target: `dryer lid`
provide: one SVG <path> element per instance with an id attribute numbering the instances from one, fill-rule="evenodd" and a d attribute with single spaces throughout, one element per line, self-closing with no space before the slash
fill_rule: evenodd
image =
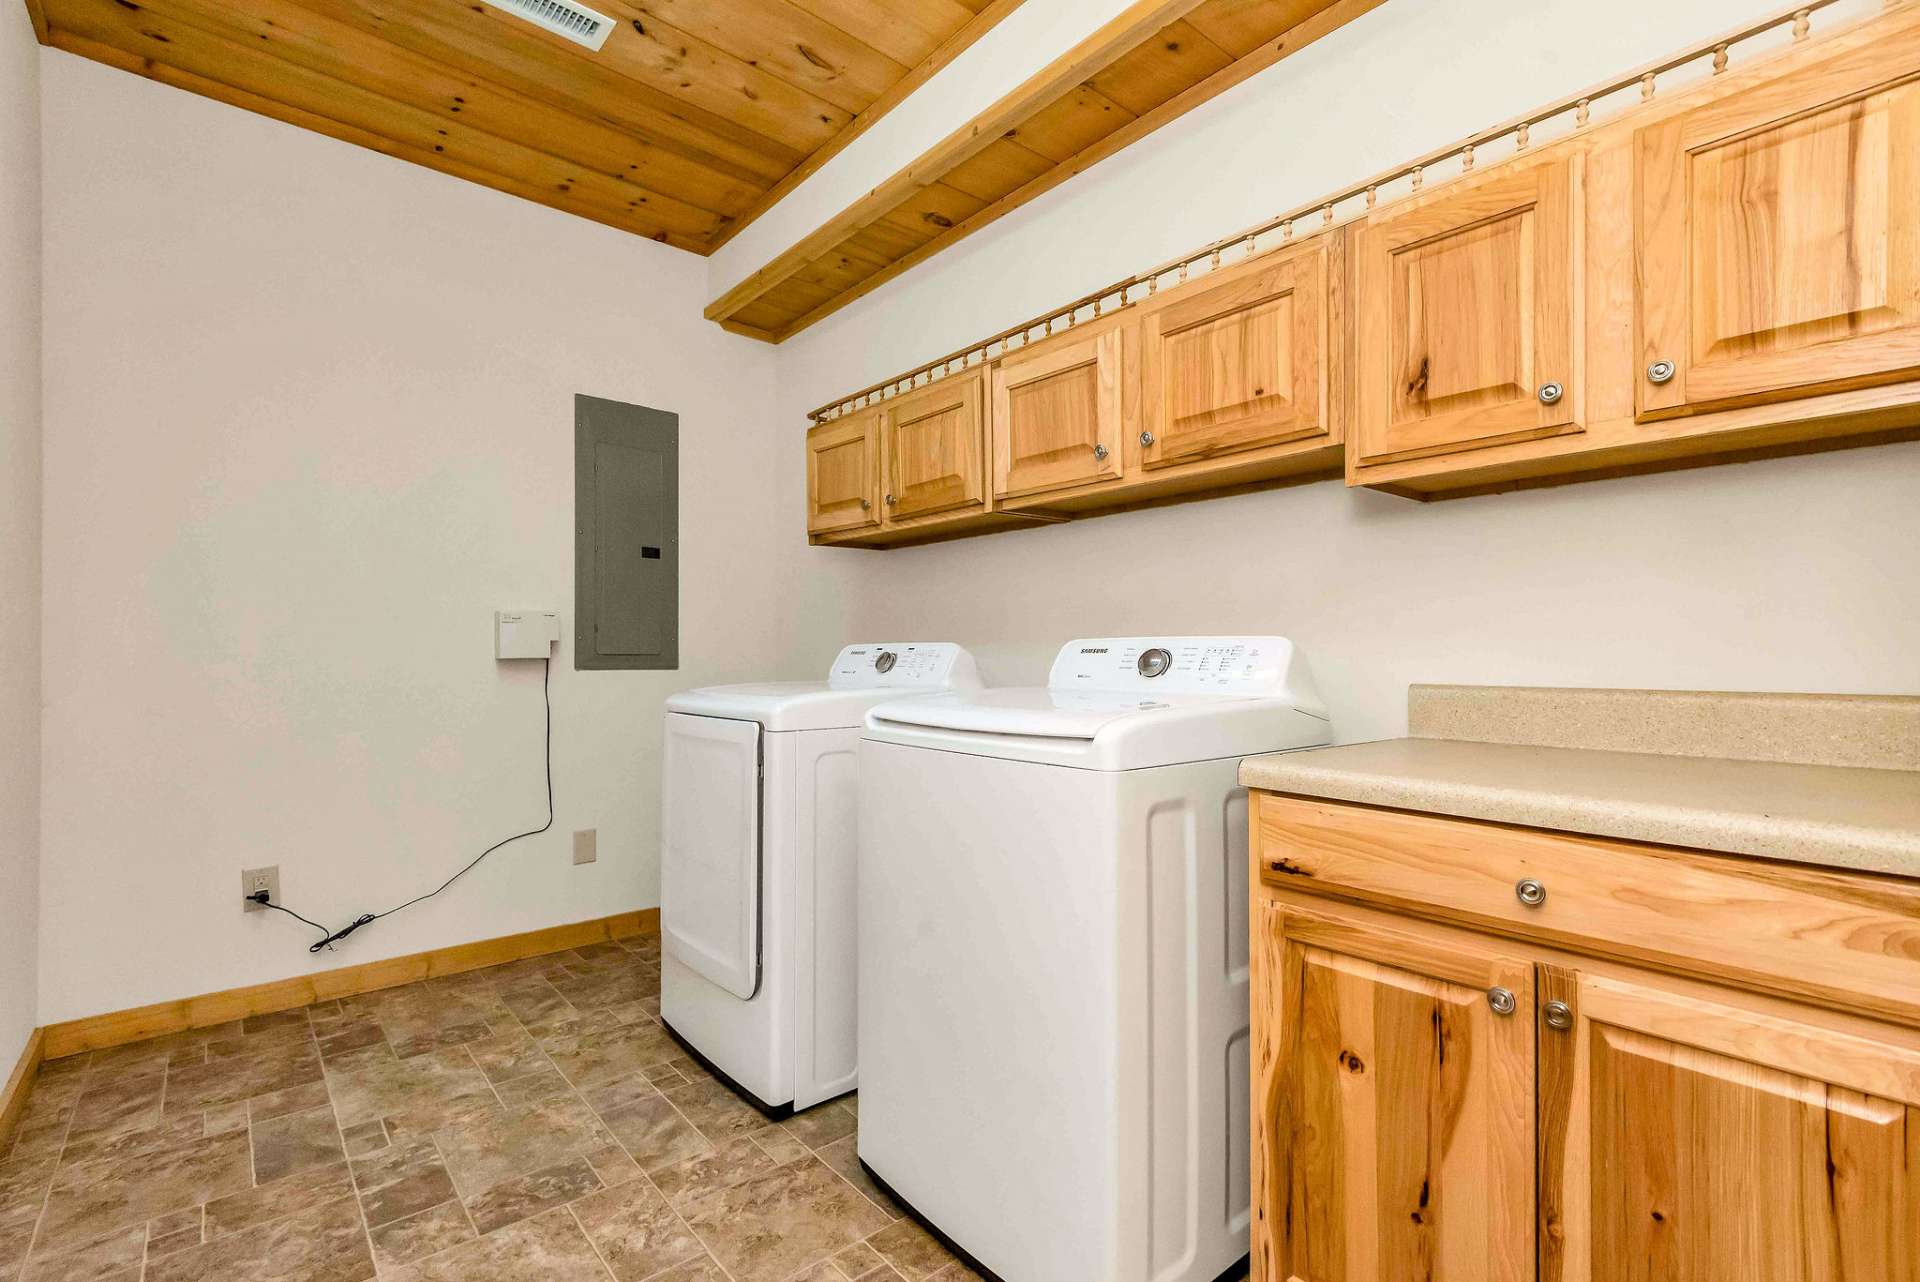
<path id="1" fill-rule="evenodd" d="M 779 732 L 859 727 L 871 707 L 915 692 L 973 688 L 980 684 L 972 654 L 954 643 L 895 642 L 850 644 L 836 656 L 826 681 L 748 683 L 700 688 L 676 694 L 667 701 L 668 712 L 757 722 L 770 732 Z"/>

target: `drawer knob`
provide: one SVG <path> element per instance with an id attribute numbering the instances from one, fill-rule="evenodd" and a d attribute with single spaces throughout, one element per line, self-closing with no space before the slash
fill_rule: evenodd
<path id="1" fill-rule="evenodd" d="M 1546 889 L 1543 883 L 1533 878 L 1524 878 L 1517 883 L 1515 889 L 1516 896 L 1520 903 L 1529 907 L 1538 907 L 1543 904 L 1546 897 Z"/>
<path id="2" fill-rule="evenodd" d="M 1511 1016 L 1517 1008 L 1516 996 L 1510 989 L 1503 987 L 1493 987 L 1487 991 L 1488 1003 L 1494 1014 L 1501 1017 Z"/>
<path id="3" fill-rule="evenodd" d="M 1547 382 L 1538 389 L 1538 399 L 1542 404 L 1551 405 L 1561 400 L 1564 394 L 1564 387 L 1559 382 Z"/>
<path id="4" fill-rule="evenodd" d="M 860 501 L 860 506 L 862 510 L 870 510 L 872 506 L 871 500 L 863 498 Z"/>
<path id="5" fill-rule="evenodd" d="M 1093 448 L 1093 452 L 1096 460 L 1103 461 L 1109 456 L 1109 449 L 1103 444 L 1096 443 Z"/>
<path id="6" fill-rule="evenodd" d="M 1670 360 L 1656 360 L 1647 366 L 1646 375 L 1649 382 L 1658 385 L 1664 384 L 1672 380 L 1676 372 L 1676 365 Z"/>
<path id="7" fill-rule="evenodd" d="M 889 506 L 895 505 L 896 500 L 893 494 L 890 493 L 885 496 L 885 503 Z"/>
<path id="8" fill-rule="evenodd" d="M 1153 445 L 1156 439 L 1154 435 L 1151 431 L 1142 431 L 1139 435 L 1139 443 L 1144 447 L 1149 447 Z"/>
<path id="9" fill-rule="evenodd" d="M 1573 1023 L 1573 1013 L 1569 1003 L 1556 1000 L 1547 1003 L 1544 1008 L 1544 1019 L 1549 1028 L 1563 1031 L 1571 1028 Z"/>

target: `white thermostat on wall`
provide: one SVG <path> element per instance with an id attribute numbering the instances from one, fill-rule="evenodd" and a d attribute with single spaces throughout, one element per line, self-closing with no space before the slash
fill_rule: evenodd
<path id="1" fill-rule="evenodd" d="M 557 612 L 500 610 L 495 612 L 496 659 L 550 659 L 552 647 L 560 638 L 560 621 Z"/>

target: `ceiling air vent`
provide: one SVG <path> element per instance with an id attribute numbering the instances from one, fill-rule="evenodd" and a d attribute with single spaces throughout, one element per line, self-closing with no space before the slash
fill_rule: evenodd
<path id="1" fill-rule="evenodd" d="M 615 25 L 614 20 L 582 5 L 562 0 L 487 0 L 491 5 L 597 52 L 604 46 Z"/>

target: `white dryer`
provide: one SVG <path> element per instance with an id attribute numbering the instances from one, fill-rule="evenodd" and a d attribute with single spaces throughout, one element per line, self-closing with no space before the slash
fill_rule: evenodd
<path id="1" fill-rule="evenodd" d="M 1285 638 L 1078 639 L 1058 652 L 1047 687 L 959 692 L 887 703 L 873 709 L 859 750 L 862 781 L 859 923 L 860 1159 L 901 1201 L 985 1272 L 1008 1282 L 1207 1282 L 1236 1267 L 1249 1248 L 1248 807 L 1236 773 L 1242 756 L 1327 744 L 1330 725 L 1303 661 Z"/>
<path id="2" fill-rule="evenodd" d="M 670 1030 L 771 1115 L 803 1108 L 851 1091 L 857 1085 L 854 904 L 858 775 L 856 746 L 865 714 L 872 706 L 910 692 L 978 687 L 976 665 L 967 650 L 947 642 L 849 645 L 838 654 L 825 682 L 732 685 L 691 690 L 667 700 L 663 786 L 661 1014 Z"/>

